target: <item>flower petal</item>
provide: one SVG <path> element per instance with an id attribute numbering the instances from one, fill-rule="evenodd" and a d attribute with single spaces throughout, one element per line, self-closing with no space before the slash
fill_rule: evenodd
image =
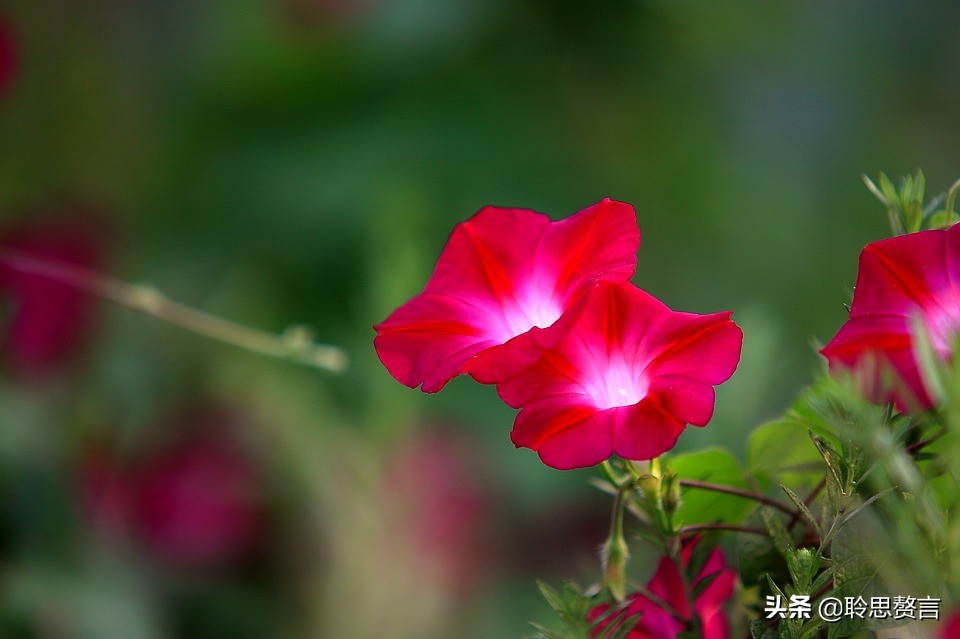
<path id="1" fill-rule="evenodd" d="M 946 232 L 934 230 L 893 237 L 868 244 L 861 252 L 854 298 L 850 314 L 851 318 L 874 314 L 895 314 L 908 315 L 918 307 L 931 310 L 939 307 L 937 293 L 951 287 L 946 267 Z"/>
<path id="2" fill-rule="evenodd" d="M 535 449 L 547 465 L 564 468 L 593 464 L 615 453 L 627 459 L 648 460 L 671 449 L 688 423 L 704 426 L 712 416 L 715 396 L 712 386 L 729 378 L 738 362 L 743 334 L 726 313 L 704 316 L 674 312 L 648 294 L 627 283 L 618 284 L 598 283 L 552 329 L 556 343 L 543 349 L 537 360 L 523 371 L 498 384 L 498 393 L 509 406 L 522 409 L 513 430 L 513 443 Z"/>
<path id="3" fill-rule="evenodd" d="M 593 407 L 582 403 L 582 397 L 575 394 L 551 397 L 524 407 L 517 416 L 511 435 L 512 442 L 518 447 L 527 447 L 537 451 L 544 464 L 560 470 L 592 466 L 608 458 L 612 450 L 612 411 L 598 411 Z"/>
<path id="4" fill-rule="evenodd" d="M 552 223 L 547 216 L 529 210 L 488 207 L 454 229 L 423 292 L 374 328 L 379 332 L 375 342 L 381 361 L 400 382 L 412 387 L 422 384 L 425 392 L 437 391 L 452 377 L 468 371 L 480 382 L 495 383 L 515 374 L 534 361 L 539 350 L 553 343 L 547 331 L 594 281 L 624 281 L 634 273 L 639 236 L 633 207 L 607 199 L 566 219 Z"/>
<path id="5" fill-rule="evenodd" d="M 659 562 L 656 570 L 647 585 L 648 589 L 684 617 L 690 617 L 690 612 L 686 595 L 686 590 L 680 573 L 675 562 L 668 557 L 662 557 Z"/>
<path id="6" fill-rule="evenodd" d="M 697 578 L 697 583 L 712 577 L 711 581 L 702 590 L 695 603 L 694 610 L 705 617 L 715 613 L 732 597 L 737 577 L 735 572 L 727 567 L 722 552 L 716 548 L 711 554 Z"/>
<path id="7" fill-rule="evenodd" d="M 557 292 L 567 295 L 597 280 L 610 281 L 625 281 L 634 275 L 636 264 L 636 254 L 640 245 L 640 235 L 633 206 L 605 198 L 597 204 L 583 210 L 571 217 L 553 224 L 546 232 L 538 256 L 538 269 L 555 275 Z"/>
<path id="8" fill-rule="evenodd" d="M 873 315 L 849 319 L 836 335 L 820 352 L 828 359 L 831 371 L 854 372 L 865 395 L 876 403 L 896 402 L 901 411 L 929 408 L 933 403 L 923 383 L 913 351 L 912 327 L 910 318 L 897 315 Z M 897 375 L 892 379 L 884 372 L 892 369 Z"/>
<path id="9" fill-rule="evenodd" d="M 424 293 L 399 308 L 381 324 L 375 327 L 379 334 L 374 341 L 378 356 L 389 372 L 400 382 L 412 388 L 421 384 L 424 392 L 437 392 L 452 378 L 463 372 L 472 358 L 486 349 L 499 345 L 496 341 L 482 337 L 474 325 L 479 314 L 478 309 L 461 300 L 443 295 Z"/>
<path id="10" fill-rule="evenodd" d="M 711 385 L 684 377 L 673 375 L 663 375 L 655 378 L 650 387 L 650 393 L 664 409 L 668 413 L 686 423 L 698 426 L 705 426 L 712 417 L 715 401 L 715 391 Z"/>
<path id="11" fill-rule="evenodd" d="M 740 358 L 743 337 L 741 329 L 730 320 L 731 313 L 726 312 L 704 315 L 676 312 L 666 316 L 653 330 L 645 340 L 644 349 L 655 354 L 648 367 L 658 375 L 681 376 L 707 384 L 714 385 L 722 383 L 728 379 L 736 369 Z"/>
<path id="12" fill-rule="evenodd" d="M 685 427 L 685 423 L 672 414 L 655 397 L 647 396 L 636 405 L 618 408 L 614 434 L 614 452 L 622 458 L 634 460 L 647 460 L 655 458 L 673 448 Z"/>
<path id="13" fill-rule="evenodd" d="M 434 272 L 426 286 L 425 291 L 442 293 L 476 302 L 481 306 L 491 306 L 513 295 L 520 280 L 529 277 L 526 272 L 531 253 L 539 244 L 551 221 L 547 216 L 530 210 L 492 207 L 485 207 L 468 220 L 455 227 L 439 258 Z"/>

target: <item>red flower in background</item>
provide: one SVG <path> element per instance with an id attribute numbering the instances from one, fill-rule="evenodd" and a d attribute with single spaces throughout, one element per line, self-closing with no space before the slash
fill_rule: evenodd
<path id="1" fill-rule="evenodd" d="M 688 423 L 704 427 L 712 416 L 715 397 L 713 386 L 728 380 L 738 366 L 743 332 L 730 319 L 730 312 L 700 315 L 672 311 L 657 299 L 631 285 L 596 284 L 557 326 L 560 334 L 555 345 L 544 350 L 537 361 L 517 375 L 497 385 L 499 394 L 508 405 L 520 409 L 512 433 L 513 443 L 536 450 L 545 464 L 563 470 L 594 465 L 615 454 L 628 459 L 649 460 L 672 448 Z"/>
<path id="2" fill-rule="evenodd" d="M 38 376 L 52 371 L 75 353 L 83 338 L 90 322 L 91 298 L 84 292 L 30 268 L 23 268 L 22 258 L 41 261 L 61 269 L 65 267 L 97 268 L 102 260 L 104 225 L 85 212 L 79 211 L 68 217 L 65 212 L 0 233 L 0 303 L 11 308 L 3 318 L 2 352 L 16 371 L 25 376 Z"/>
<path id="3" fill-rule="evenodd" d="M 960 328 L 960 225 L 946 230 L 930 230 L 891 238 L 868 244 L 861 253 L 856 287 L 848 320 L 821 352 L 828 359 L 831 369 L 853 370 L 866 375 L 865 391 L 876 402 L 894 401 L 899 409 L 906 412 L 931 407 L 932 400 L 921 378 L 914 350 L 913 323 L 918 319 L 928 332 L 934 351 L 945 360 L 951 357 L 951 343 Z M 885 383 L 881 368 L 884 364 L 890 366 L 897 376 L 899 383 Z"/>
<path id="4" fill-rule="evenodd" d="M 5 20 L 3 15 L 0 15 L 0 97 L 4 94 L 15 74 L 16 68 L 16 49 L 13 34 L 11 29 Z"/>
<path id="5" fill-rule="evenodd" d="M 140 532 L 157 554 L 183 565 L 194 566 L 222 565 L 242 556 L 253 547 L 259 536 L 258 495 L 261 482 L 248 456 L 228 441 L 211 439 L 182 445 L 153 460 L 140 474 L 138 486 L 138 523 Z"/>
<path id="6" fill-rule="evenodd" d="M 419 433 L 397 449 L 385 471 L 385 485 L 381 493 L 385 499 L 388 510 L 395 518 L 390 523 L 392 538 L 407 545 L 406 553 L 413 552 L 420 579 L 432 580 L 444 589 L 463 594 L 483 581 L 495 563 L 491 536 L 496 527 L 492 515 L 495 503 L 490 486 L 484 479 L 482 468 L 475 463 L 475 445 L 463 435 L 444 433 Z M 392 544 L 388 552 L 397 552 L 396 546 Z"/>
<path id="7" fill-rule="evenodd" d="M 591 636 L 599 637 L 610 625 L 640 615 L 638 623 L 627 635 L 627 639 L 672 639 L 685 630 L 686 622 L 679 620 L 674 613 L 686 620 L 691 620 L 695 614 L 699 619 L 702 639 L 730 639 L 730 627 L 722 606 L 732 597 L 737 577 L 735 571 L 727 567 L 721 550 L 716 549 L 711 554 L 700 572 L 691 584 L 691 592 L 702 587 L 691 606 L 684 589 L 682 577 L 675 562 L 665 557 L 660 562 L 655 573 L 646 588 L 670 609 L 666 609 L 660 604 L 640 594 L 630 595 L 627 599 L 628 608 L 621 616 L 611 612 L 609 605 L 600 606 L 591 611 L 587 620 L 598 622 Z M 684 568 L 688 567 L 696 541 L 692 541 L 684 547 L 681 554 Z"/>
<path id="8" fill-rule="evenodd" d="M 945 618 L 938 627 L 938 631 L 936 635 L 936 639 L 957 639 L 960 635 L 960 611 L 955 611 Z"/>
<path id="9" fill-rule="evenodd" d="M 241 446 L 217 427 L 225 417 L 218 414 L 201 414 L 180 418 L 185 424 L 206 432 L 158 450 L 151 450 L 123 464 L 103 455 L 93 455 L 85 463 L 81 485 L 82 506 L 96 529 L 114 540 L 131 540 L 143 545 L 155 556 L 183 568 L 212 569 L 236 563 L 251 553 L 261 538 L 263 525 L 262 509 L 263 481 L 257 464 Z"/>
<path id="10" fill-rule="evenodd" d="M 420 385 L 424 392 L 436 392 L 457 375 L 467 372 L 483 383 L 497 383 L 534 359 L 542 346 L 549 344 L 548 328 L 596 281 L 624 282 L 634 274 L 639 237 L 634 210 L 627 204 L 606 200 L 555 223 L 546 216 L 529 210 L 487 207 L 454 229 L 423 292 L 393 312 L 377 329 L 375 346 L 382 363 L 395 378 L 412 389 Z"/>

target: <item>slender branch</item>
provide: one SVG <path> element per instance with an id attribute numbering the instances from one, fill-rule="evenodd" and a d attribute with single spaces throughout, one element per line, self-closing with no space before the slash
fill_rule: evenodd
<path id="1" fill-rule="evenodd" d="M 169 299 L 153 287 L 130 284 L 85 268 L 56 261 L 39 258 L 26 252 L 0 247 L 0 260 L 14 270 L 40 276 L 109 300 L 210 338 L 267 356 L 294 361 L 335 372 L 342 372 L 347 367 L 347 357 L 343 350 L 334 346 L 314 343 L 304 327 L 292 327 L 279 336 L 227 320 Z"/>
<path id="2" fill-rule="evenodd" d="M 781 511 L 791 516 L 795 514 L 795 510 L 776 500 L 767 497 L 759 493 L 729 486 L 696 480 L 688 479 L 680 479 L 680 485 L 692 488 L 698 488 L 740 497 L 753 500 Z"/>
<path id="3" fill-rule="evenodd" d="M 695 534 L 699 532 L 714 531 L 723 531 L 738 532 L 763 536 L 768 536 L 768 532 L 763 528 L 759 527 L 720 523 L 704 524 L 684 526 L 678 531 L 681 536 Z"/>

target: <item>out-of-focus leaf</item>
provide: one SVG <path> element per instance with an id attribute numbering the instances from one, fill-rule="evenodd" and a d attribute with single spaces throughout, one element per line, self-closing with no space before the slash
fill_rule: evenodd
<path id="1" fill-rule="evenodd" d="M 778 482 L 797 488 L 804 485 L 812 486 L 822 477 L 823 469 L 822 460 L 809 438 L 808 431 L 789 418 L 782 418 L 759 426 L 750 436 L 747 444 L 746 466 L 760 485 L 765 487 Z"/>
<path id="2" fill-rule="evenodd" d="M 834 587 L 831 596 L 842 599 L 862 597 L 868 602 L 875 596 L 891 597 L 900 592 L 899 587 L 889 582 L 879 566 L 891 563 L 891 558 L 882 538 L 877 533 L 870 518 L 857 518 L 848 522 L 839 529 L 832 543 L 831 550 L 834 573 Z M 873 619 L 845 615 L 838 621 L 829 625 L 828 634 L 829 639 L 838 639 L 869 629 L 902 625 L 909 620 Z"/>
<path id="3" fill-rule="evenodd" d="M 681 502 L 676 512 L 675 521 L 678 525 L 721 522 L 740 522 L 757 504 L 748 499 L 699 488 L 684 487 Z M 748 488 L 744 473 L 739 464 L 730 452 L 723 449 L 715 448 L 674 456 L 667 461 L 667 465 L 671 471 L 677 473 L 681 480 L 692 479 L 744 489 Z"/>

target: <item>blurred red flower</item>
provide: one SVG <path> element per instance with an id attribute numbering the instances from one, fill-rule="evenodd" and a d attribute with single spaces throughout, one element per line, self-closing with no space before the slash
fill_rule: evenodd
<path id="1" fill-rule="evenodd" d="M 4 94 L 16 72 L 17 60 L 16 48 L 12 30 L 6 21 L 3 15 L 0 15 L 0 97 Z"/>
<path id="2" fill-rule="evenodd" d="M 509 405 L 520 410 L 511 433 L 514 444 L 535 450 L 545 464 L 560 470 L 594 465 L 615 454 L 627 459 L 643 460 L 654 458 L 673 447 L 687 424 L 705 426 L 712 416 L 715 397 L 713 386 L 728 380 L 738 366 L 743 333 L 730 319 L 730 312 L 700 315 L 672 311 L 657 299 L 630 284 L 597 283 L 559 323 L 556 344 L 542 352 L 537 362 L 497 386 L 501 398 Z"/>
<path id="3" fill-rule="evenodd" d="M 601 605 L 590 612 L 588 620 L 597 622 L 591 636 L 599 637 L 611 623 L 619 624 L 632 617 L 640 615 L 637 625 L 627 634 L 627 639 L 673 639 L 686 629 L 688 621 L 692 620 L 694 615 L 698 618 L 702 639 L 727 639 L 731 636 L 728 620 L 722 606 L 733 596 L 737 576 L 735 571 L 727 567 L 722 552 L 715 548 L 691 584 L 691 592 L 698 592 L 692 607 L 685 592 L 682 577 L 675 562 L 669 558 L 662 558 L 654 575 L 648 583 L 646 588 L 660 601 L 654 601 L 639 593 L 628 596 L 626 610 L 619 615 L 610 605 Z M 683 549 L 681 555 L 684 569 L 688 568 L 697 541 L 691 541 Z"/>
<path id="4" fill-rule="evenodd" d="M 26 377 L 42 376 L 66 362 L 76 351 L 86 334 L 92 309 L 90 296 L 78 288 L 64 284 L 32 268 L 23 268 L 23 257 L 31 262 L 40 261 L 61 268 L 97 268 L 102 260 L 104 225 L 93 216 L 83 211 L 65 210 L 53 216 L 39 219 L 0 233 L 0 301 L 12 306 L 12 313 L 5 319 L 1 349 L 15 371 Z"/>
<path id="5" fill-rule="evenodd" d="M 955 611 L 944 619 L 938 627 L 938 630 L 936 636 L 937 639 L 956 639 L 960 638 L 960 611 Z"/>
<path id="6" fill-rule="evenodd" d="M 393 312 L 385 321 L 376 327 L 375 347 L 382 362 L 393 376 L 407 386 L 429 392 L 437 392 L 452 378 L 466 371 L 483 383 L 497 383 L 534 359 L 542 345 L 549 345 L 549 329 L 593 281 L 625 281 L 633 275 L 640 238 L 634 211 L 629 205 L 607 199 L 563 220 L 552 222 L 547 216 L 528 210 L 487 207 L 454 229 L 423 292 Z"/>
<path id="7" fill-rule="evenodd" d="M 206 567 L 225 564 L 243 556 L 253 548 L 259 536 L 258 498 L 260 479 L 248 456 L 230 442 L 210 439 L 182 445 L 152 460 L 140 474 L 137 489 L 137 522 L 140 533 L 156 553 L 181 565 Z"/>
<path id="8" fill-rule="evenodd" d="M 422 578 L 432 580 L 446 589 L 463 595 L 487 577 L 495 562 L 491 535 L 495 529 L 494 500 L 481 468 L 475 462 L 475 447 L 465 435 L 457 435 L 448 429 L 442 433 L 418 433 L 397 449 L 385 471 L 385 487 L 382 493 L 393 516 L 391 536 L 405 544 L 416 556 L 415 562 Z"/>
<path id="9" fill-rule="evenodd" d="M 144 546 L 157 557 L 183 568 L 213 569 L 237 563 L 253 551 L 262 535 L 262 477 L 257 464 L 241 446 L 223 433 L 212 431 L 176 443 L 171 447 L 151 451 L 122 465 L 103 455 L 93 455 L 87 460 L 82 483 L 83 508 L 97 531 L 116 540 L 129 540 Z M 201 431 L 206 428 L 211 418 L 203 415 L 196 418 Z"/>
<path id="10" fill-rule="evenodd" d="M 960 267 L 960 225 L 946 230 L 931 230 L 890 238 L 869 244 L 861 251 L 857 281 L 848 320 L 821 352 L 828 359 L 831 370 L 852 370 L 859 374 L 871 399 L 878 402 L 894 401 L 900 411 L 908 412 L 929 408 L 933 402 L 922 379 L 914 349 L 913 322 L 919 320 L 926 330 L 936 353 L 945 360 L 950 358 L 952 342 L 960 328 Z M 888 381 L 883 374 L 884 365 L 893 369 L 897 379 Z"/>

